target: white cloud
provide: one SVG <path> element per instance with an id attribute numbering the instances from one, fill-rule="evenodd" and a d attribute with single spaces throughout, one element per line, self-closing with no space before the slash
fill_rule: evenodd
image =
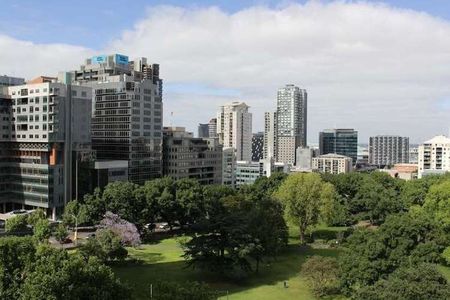
<path id="1" fill-rule="evenodd" d="M 163 6 L 150 8 L 146 17 L 99 52 L 120 52 L 134 57 L 144 56 L 161 65 L 161 71 L 167 87 L 164 102 L 166 120 L 168 125 L 170 112 L 174 112 L 172 123 L 195 130 L 198 122 L 207 122 L 216 112 L 217 106 L 234 98 L 220 92 L 211 94 L 212 89 L 232 91 L 252 107 L 254 131 L 263 129 L 263 112 L 274 108 L 277 88 L 287 83 L 295 83 L 309 92 L 309 141 L 316 141 L 319 130 L 330 127 L 353 127 L 360 131 L 361 142 L 365 142 L 369 135 L 389 133 L 411 136 L 413 142 L 420 142 L 435 134 L 448 132 L 450 124 L 450 108 L 446 104 L 450 96 L 450 22 L 410 10 L 401 10 L 385 5 L 361 2 L 357 3 L 342 1 L 325 4 L 314 0 L 305 5 L 293 4 L 277 8 L 253 7 L 230 14 L 215 8 L 182 8 Z M 55 75 L 57 71 L 75 69 L 95 51 L 86 48 L 62 44 L 39 44 L 13 39 L 0 34 L 0 73 L 30 78 L 42 74 Z M 193 85 L 184 93 L 180 92 L 180 85 Z M 170 86 L 175 84 L 178 88 L 171 91 Z M 197 91 L 191 87 L 204 86 Z"/>
<path id="2" fill-rule="evenodd" d="M 82 63 L 84 58 L 92 55 L 93 51 L 82 47 L 63 44 L 37 44 L 32 42 L 19 40 L 0 34 L 0 75 L 4 74 L 29 79 L 42 75 L 55 76 L 59 71 L 76 69 Z"/>
<path id="3" fill-rule="evenodd" d="M 362 143 L 369 135 L 386 133 L 409 135 L 413 141 L 419 142 L 434 134 L 445 132 L 450 124 L 450 111 L 438 103 L 450 96 L 450 23 L 419 12 L 396 9 L 385 5 L 369 3 L 352 3 L 343 1 L 326 4 L 314 1 L 304 5 L 294 4 L 275 9 L 263 7 L 253 7 L 230 14 L 213 7 L 188 9 L 171 7 L 156 7 L 149 10 L 148 16 L 112 43 L 108 48 L 135 56 L 146 56 L 150 59 L 161 64 L 161 71 L 166 83 L 201 83 L 211 87 L 234 89 L 240 92 L 242 99 L 253 107 L 255 130 L 262 129 L 263 112 L 275 106 L 276 89 L 287 83 L 294 83 L 309 91 L 309 141 L 316 141 L 319 129 L 336 126 L 354 127 L 360 131 Z M 188 126 L 194 130 L 197 123 L 206 121 L 215 114 L 215 108 L 229 98 L 200 96 L 204 100 L 200 103 L 200 97 L 190 93 L 173 95 L 168 93 L 165 99 L 166 111 L 189 115 Z M 199 109 L 204 103 L 205 109 Z"/>

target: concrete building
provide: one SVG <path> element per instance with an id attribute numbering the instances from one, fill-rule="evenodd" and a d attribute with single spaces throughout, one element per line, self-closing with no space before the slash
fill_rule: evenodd
<path id="1" fill-rule="evenodd" d="M 0 118 L 1 122 L 0 145 L 0 200 L 3 204 L 2 211 L 12 210 L 18 207 L 27 208 L 42 208 L 54 219 L 61 213 L 65 203 L 76 197 L 77 183 L 76 176 L 78 159 L 91 151 L 90 147 L 91 137 L 90 132 L 92 99 L 91 88 L 82 86 L 68 85 L 53 81 L 46 77 L 40 77 L 26 84 L 4 88 L 0 103 Z"/>
<path id="2" fill-rule="evenodd" d="M 289 173 L 289 165 L 282 163 L 277 163 L 272 159 L 268 159 L 266 160 L 261 160 L 257 162 L 253 161 L 237 161 L 236 164 L 235 179 L 236 177 L 236 187 L 238 187 L 247 184 L 252 184 L 260 177 L 270 177 L 273 173 L 278 172 Z"/>
<path id="3" fill-rule="evenodd" d="M 418 178 L 431 174 L 442 174 L 450 171 L 450 138 L 441 135 L 433 138 L 425 142 L 419 146 L 418 153 Z"/>
<path id="4" fill-rule="evenodd" d="M 128 180 L 135 183 L 141 184 L 150 179 L 161 177 L 162 173 L 162 80 L 159 76 L 159 64 L 149 64 L 146 58 L 140 58 L 133 61 L 129 60 L 128 56 L 117 54 L 111 55 L 101 55 L 88 58 L 79 70 L 64 74 L 64 80 L 69 81 L 85 86 L 92 87 L 93 93 L 92 148 L 96 151 L 97 159 L 102 161 L 109 160 L 115 161 L 124 160 L 128 162 Z"/>
<path id="5" fill-rule="evenodd" d="M 352 159 L 346 156 L 335 154 L 330 153 L 316 157 L 312 159 L 312 167 L 313 171 L 316 171 L 322 173 L 329 173 L 334 174 L 347 173 L 352 171 Z"/>
<path id="6" fill-rule="evenodd" d="M 219 137 L 219 142 L 226 148 L 230 147 L 235 149 L 236 159 L 249 161 L 251 158 L 252 123 L 252 114 L 248 112 L 249 106 L 242 102 L 233 102 L 222 106 L 221 106 L 217 116 L 217 133 Z"/>
<path id="7" fill-rule="evenodd" d="M 209 138 L 209 125 L 208 123 L 204 124 L 200 123 L 198 126 L 198 137 L 201 138 Z"/>
<path id="8" fill-rule="evenodd" d="M 235 173 L 236 171 L 236 159 L 235 150 L 236 149 L 228 147 L 230 148 L 225 148 L 223 149 L 222 158 L 222 184 L 234 187 L 236 183 Z"/>
<path id="9" fill-rule="evenodd" d="M 406 164 L 401 163 L 403 164 L 396 164 L 390 169 L 380 169 L 379 171 L 388 173 L 391 177 L 405 180 L 409 180 L 416 179 L 418 174 L 418 165 L 416 164 L 412 164 L 404 163 Z"/>
<path id="10" fill-rule="evenodd" d="M 186 131 L 184 127 L 164 127 L 163 136 L 163 175 L 171 177 L 175 179 L 190 178 L 198 180 L 200 184 L 206 185 L 209 184 L 222 184 L 222 148 L 217 139 L 201 138 L 194 138 L 192 133 Z"/>
<path id="11" fill-rule="evenodd" d="M 278 89 L 277 98 L 277 122 L 276 120 L 277 128 L 277 151 L 276 161 L 287 163 L 291 165 L 295 165 L 295 159 L 296 149 L 299 147 L 305 147 L 307 144 L 307 91 L 291 84 L 289 84 L 284 87 Z"/>
<path id="12" fill-rule="evenodd" d="M 309 171 L 312 169 L 313 149 L 312 149 L 308 147 L 298 147 L 296 153 L 296 163 L 295 168 L 300 171 Z"/>
<path id="13" fill-rule="evenodd" d="M 391 166 L 395 164 L 402 163 L 409 163 L 409 137 L 382 135 L 377 135 L 379 136 L 369 137 L 369 164 L 377 166 L 380 168 L 387 166 Z"/>
<path id="14" fill-rule="evenodd" d="M 208 137 L 212 138 L 216 138 L 217 136 L 217 120 L 216 118 L 213 118 L 209 121 L 208 126 Z"/>
<path id="15" fill-rule="evenodd" d="M 353 129 L 327 129 L 319 133 L 319 147 L 320 155 L 331 154 L 335 154 L 347 156 L 352 158 L 352 163 L 356 164 L 357 160 L 358 148 L 358 132 Z"/>
<path id="16" fill-rule="evenodd" d="M 264 139 L 264 149 L 263 158 L 266 159 L 277 158 L 277 112 L 265 112 L 265 116 Z"/>
<path id="17" fill-rule="evenodd" d="M 262 132 L 257 132 L 259 133 L 254 133 L 252 137 L 252 161 L 260 161 L 262 158 L 263 160 L 264 148 L 264 133 Z"/>
<path id="18" fill-rule="evenodd" d="M 409 163 L 412 164 L 418 164 L 418 147 L 410 147 L 409 154 Z"/>

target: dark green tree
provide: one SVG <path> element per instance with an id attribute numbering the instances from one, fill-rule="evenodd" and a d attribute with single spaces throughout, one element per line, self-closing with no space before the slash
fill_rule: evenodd
<path id="1" fill-rule="evenodd" d="M 6 222 L 5 228 L 6 232 L 13 234 L 19 234 L 23 233 L 30 232 L 30 230 L 27 225 L 28 225 L 28 216 L 24 214 L 23 215 L 19 215 L 9 218 Z"/>
<path id="2" fill-rule="evenodd" d="M 154 300 L 217 300 L 218 294 L 207 285 L 203 283 L 195 282 L 186 282 L 182 284 L 181 283 L 165 281 L 161 281 L 155 283 L 152 288 L 152 295 Z"/>
<path id="3" fill-rule="evenodd" d="M 447 281 L 434 266 L 427 264 L 423 264 L 415 266 L 408 266 L 402 267 L 393 272 L 387 279 L 383 279 L 370 286 L 366 286 L 357 291 L 353 299 L 362 300 L 382 300 L 386 299 L 411 300 L 445 300 L 450 299 L 450 286 Z"/>
<path id="4" fill-rule="evenodd" d="M 31 266 L 35 259 L 35 247 L 33 239 L 30 237 L 4 237 L 0 239 L 0 299 L 20 299 L 21 287 L 25 279 L 25 275 L 30 270 Z"/>
<path id="5" fill-rule="evenodd" d="M 71 300 L 80 299 L 131 299 L 130 290 L 121 284 L 115 277 L 110 268 L 106 267 L 96 258 L 92 257 L 87 260 L 76 254 L 69 255 L 65 250 L 60 250 L 48 247 L 41 247 L 37 252 L 37 259 L 32 265 L 32 269 L 27 275 L 21 287 L 20 295 L 19 299 L 67 299 Z"/>

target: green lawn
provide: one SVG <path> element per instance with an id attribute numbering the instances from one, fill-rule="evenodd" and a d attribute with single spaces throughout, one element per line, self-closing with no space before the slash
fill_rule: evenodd
<path id="1" fill-rule="evenodd" d="M 294 229 L 291 233 L 290 244 L 286 250 L 274 261 L 266 261 L 260 268 L 260 273 L 251 276 L 247 279 L 239 282 L 225 281 L 212 274 L 191 269 L 187 269 L 182 257 L 182 252 L 176 240 L 172 238 L 163 240 L 156 244 L 144 245 L 138 249 L 129 249 L 130 257 L 140 259 L 141 264 L 132 264 L 114 267 L 116 274 L 124 281 L 128 282 L 136 292 L 135 297 L 139 299 L 145 299 L 148 294 L 150 284 L 158 280 L 167 280 L 184 282 L 193 280 L 206 282 L 213 288 L 220 291 L 223 295 L 222 299 L 227 299 L 226 294 L 228 290 L 228 299 L 250 299 L 267 300 L 277 299 L 282 300 L 287 299 L 310 300 L 314 298 L 308 288 L 304 279 L 299 274 L 300 267 L 307 257 L 312 255 L 337 256 L 339 251 L 332 249 L 313 249 L 309 247 L 299 248 L 297 234 Z M 289 288 L 284 288 L 283 281 L 288 281 Z"/>

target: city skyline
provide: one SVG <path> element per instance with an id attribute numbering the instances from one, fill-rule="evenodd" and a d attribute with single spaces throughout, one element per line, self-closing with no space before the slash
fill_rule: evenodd
<path id="1" fill-rule="evenodd" d="M 205 1 L 182 5 L 181 1 L 170 1 L 168 6 L 158 6 L 161 2 L 135 2 L 130 8 L 135 14 L 128 12 L 118 18 L 121 1 L 112 1 L 102 9 L 93 9 L 86 12 L 87 19 L 101 18 L 106 24 L 95 24 L 92 20 L 78 28 L 78 35 L 72 23 L 58 26 L 65 14 L 52 14 L 53 26 L 46 21 L 34 28 L 33 19 L 43 15 L 56 2 L 50 1 L 41 7 L 31 2 L 24 2 L 6 1 L 2 6 L 0 28 L 1 66 L 0 73 L 30 79 L 41 75 L 56 76 L 57 72 L 78 69 L 82 58 L 98 54 L 121 53 L 135 57 L 145 56 L 164 65 L 161 76 L 165 79 L 165 97 L 164 125 L 186 126 L 189 131 L 196 131 L 198 123 L 205 123 L 214 116 L 218 106 L 231 101 L 245 101 L 251 108 L 254 122 L 253 133 L 264 129 L 264 111 L 275 110 L 276 90 L 286 84 L 295 84 L 309 92 L 308 143 L 317 143 L 318 132 L 327 128 L 355 128 L 360 134 L 360 143 L 367 143 L 369 136 L 381 134 L 409 136 L 413 144 L 420 143 L 435 135 L 449 133 L 450 89 L 446 82 L 450 72 L 445 66 L 450 64 L 450 57 L 444 51 L 450 48 L 450 17 L 448 5 L 439 0 L 425 6 L 417 1 L 389 1 L 384 4 L 322 1 L 280 4 L 275 1 L 232 1 L 228 4 Z M 29 23 L 12 18 L 18 9 L 24 14 Z M 346 32 L 345 37 L 337 32 L 336 27 Z M 287 24 L 288 32 L 283 29 L 283 21 Z M 381 34 L 389 29 L 390 35 Z M 220 33 L 221 39 L 213 39 Z M 428 68 L 431 63 L 437 68 Z M 116 25 L 110 25 L 117 19 Z"/>

